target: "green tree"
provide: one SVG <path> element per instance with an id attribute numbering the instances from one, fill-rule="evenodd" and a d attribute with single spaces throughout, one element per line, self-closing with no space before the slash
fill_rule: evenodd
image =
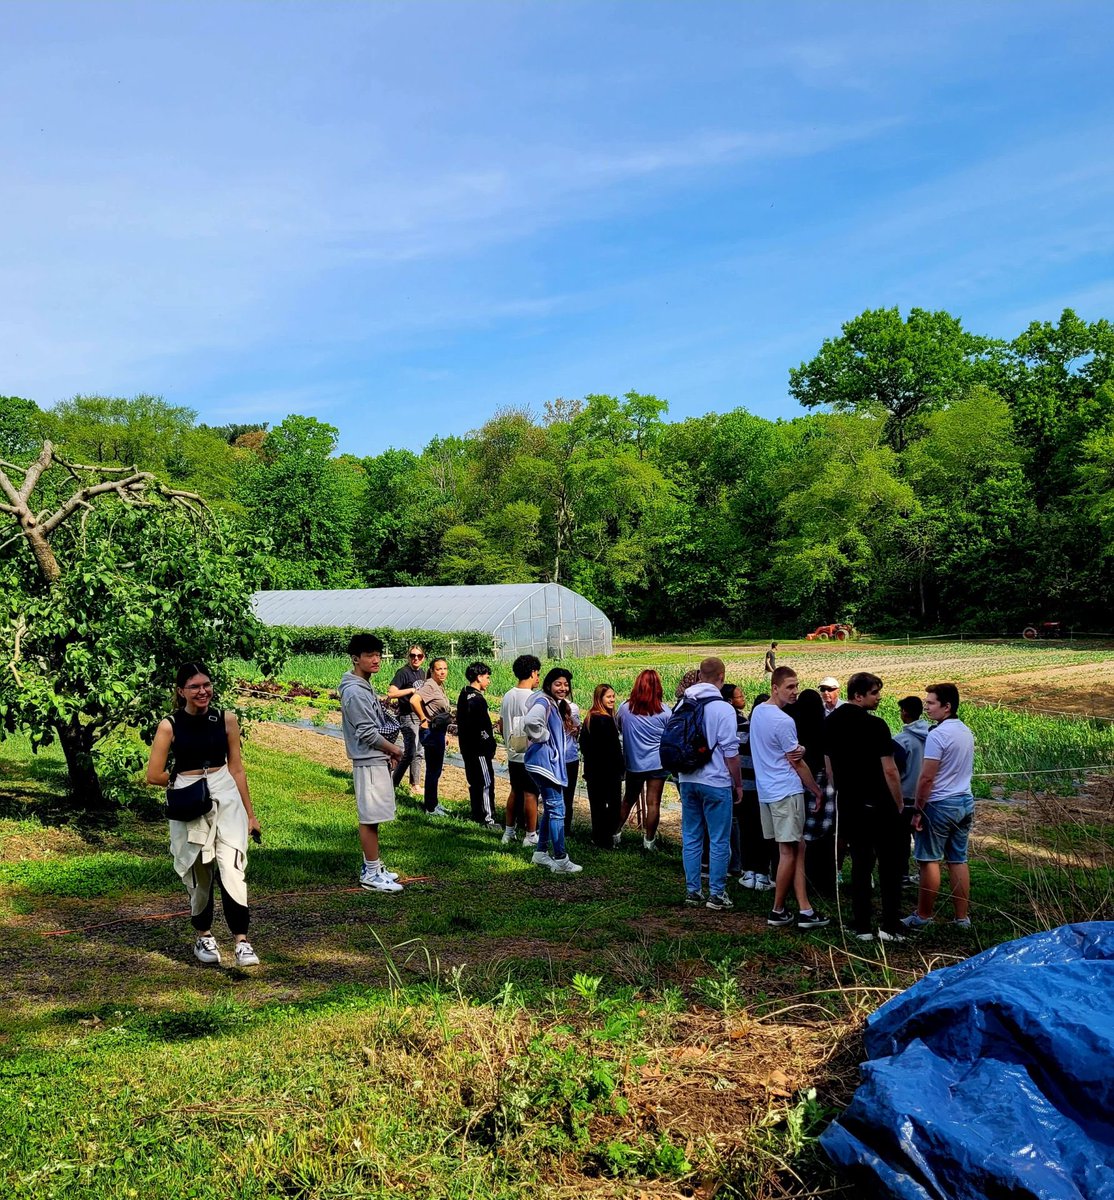
<path id="1" fill-rule="evenodd" d="M 868 413 L 884 417 L 884 439 L 899 453 L 916 433 L 921 417 L 963 396 L 972 385 L 995 379 L 1001 344 L 966 332 L 958 319 L 949 314 L 913 308 L 906 321 L 896 307 L 866 311 L 843 325 L 840 337 L 825 340 L 817 356 L 789 372 L 789 392 L 806 407 L 827 406 L 838 412 Z"/>
<path id="2" fill-rule="evenodd" d="M 0 397 L 0 458 L 7 459 L 21 458 L 33 454 L 43 441 L 43 415 L 36 404 L 30 400 L 17 397 Z"/>
<path id="3" fill-rule="evenodd" d="M 291 415 L 265 436 L 259 456 L 250 455 L 241 465 L 237 493 L 244 507 L 249 528 L 271 541 L 274 550 L 260 578 L 260 586 L 279 588 L 343 587 L 353 583 L 352 530 L 359 507 L 359 491 L 351 478 L 353 467 L 333 459 L 338 433 L 337 428 L 310 417 Z"/>
<path id="4" fill-rule="evenodd" d="M 274 642 L 252 613 L 249 577 L 257 547 L 236 540 L 219 518 L 207 515 L 199 497 L 164 486 L 148 473 L 90 465 L 75 470 L 57 457 L 49 441 L 27 469 L 0 468 L 0 513 L 11 522 L 0 560 L 0 719 L 6 731 L 26 730 L 37 748 L 58 739 L 66 758 L 72 793 L 82 805 L 97 806 L 105 801 L 97 764 L 119 732 L 130 728 L 149 734 L 170 704 L 172 676 L 177 664 L 190 658 L 206 660 L 225 683 L 223 661 L 230 656 L 257 657 L 272 665 Z M 133 770 L 139 761 L 133 749 L 124 757 Z"/>

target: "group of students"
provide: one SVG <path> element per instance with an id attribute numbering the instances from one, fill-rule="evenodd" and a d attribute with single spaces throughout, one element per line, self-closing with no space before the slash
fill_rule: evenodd
<path id="1" fill-rule="evenodd" d="M 519 822 L 533 863 L 561 875 L 581 872 L 567 849 L 581 760 L 595 846 L 615 849 L 634 808 L 641 813 L 643 851 L 655 851 L 664 784 L 673 774 L 679 785 L 687 903 L 717 910 L 733 908 L 726 885 L 730 875 L 745 889 L 774 891 L 769 927 L 823 928 L 830 920 L 810 904 L 809 887 L 831 896 L 844 854 L 851 855 L 854 933 L 872 940 L 872 872 L 877 861 L 883 913 L 878 938 L 899 941 L 907 930 L 931 923 L 942 861 L 948 861 L 957 925 L 968 926 L 966 846 L 974 808 L 969 789 L 974 740 L 957 716 L 959 695 L 953 684 L 929 685 L 924 709 L 938 723 L 930 730 L 915 696 L 901 701 L 904 726 L 896 741 L 875 715 L 883 682 L 865 671 L 850 678 L 847 701 L 839 700 L 836 680 L 823 679 L 820 692 L 800 691 L 796 674 L 786 666 L 771 670 L 770 693 L 757 696 L 749 711 L 742 687 L 724 681 L 724 664 L 713 656 L 682 677 L 670 708 L 659 672 L 643 669 L 621 705 L 611 684 L 598 684 L 584 717 L 572 699 L 573 675 L 557 666 L 540 679 L 541 661 L 523 654 L 512 663 L 516 684 L 503 697 L 494 723 L 486 699 L 492 668 L 472 662 L 454 710 L 474 821 L 497 831 L 494 773 L 497 733 L 505 741 L 509 786 L 501 842 L 516 843 Z M 248 837 L 261 838 L 240 756 L 240 737 L 235 715 L 214 709 L 210 674 L 201 663 L 187 663 L 177 672 L 175 712 L 158 726 L 146 774 L 149 784 L 175 789 L 206 779 L 213 807 L 192 821 L 170 821 L 174 863 L 190 898 L 196 957 L 205 964 L 222 961 L 211 926 L 218 884 L 239 967 L 259 963 L 247 936 L 250 917 L 244 875 Z M 448 663 L 437 657 L 424 669 L 422 647 L 411 647 L 406 675 L 397 673 L 383 702 L 371 682 L 381 669 L 384 645 L 374 634 L 356 634 L 347 646 L 352 665 L 339 684 L 343 736 L 350 761 L 363 860 L 358 884 L 369 891 L 401 892 L 404 885 L 381 859 L 379 827 L 396 816 L 396 785 L 419 756 L 425 760 L 424 810 L 432 817 L 449 816 L 437 797 L 453 710 L 444 688 Z M 662 748 L 678 712 L 697 708 L 704 742 L 700 762 L 672 772 L 663 765 Z M 902 919 L 899 910 L 911 830 L 915 832 L 920 888 L 918 911 Z M 796 917 L 786 907 L 791 893 L 798 903 Z"/>

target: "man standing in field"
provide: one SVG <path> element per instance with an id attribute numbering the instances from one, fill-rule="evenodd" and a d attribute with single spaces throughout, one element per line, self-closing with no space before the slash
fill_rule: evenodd
<path id="1" fill-rule="evenodd" d="M 698 681 L 685 691 L 683 699 L 691 705 L 704 704 L 701 715 L 704 739 L 711 753 L 710 760 L 692 771 L 681 771 L 678 776 L 682 808 L 683 862 L 687 887 L 686 904 L 698 905 L 706 900 L 701 889 L 701 867 L 705 834 L 708 840 L 709 891 L 705 907 L 717 911 L 733 908 L 733 903 L 726 893 L 726 881 L 731 849 L 731 833 L 734 802 L 742 802 L 743 789 L 739 758 L 738 726 L 734 708 L 722 696 L 726 665 L 717 657 L 708 657 L 700 663 Z"/>
<path id="2" fill-rule="evenodd" d="M 821 680 L 818 687 L 823 704 L 825 717 L 829 716 L 845 702 L 839 698 L 839 683 L 836 678 L 829 676 Z"/>
<path id="3" fill-rule="evenodd" d="M 497 827 L 494 799 L 494 774 L 492 769 L 495 747 L 492 725 L 485 695 L 490 683 L 491 667 L 484 662 L 472 662 L 466 669 L 465 675 L 467 683 L 459 695 L 456 714 L 459 746 L 464 762 L 469 789 L 472 819 L 492 830 Z"/>
<path id="4" fill-rule="evenodd" d="M 426 678 L 424 665 L 425 655 L 422 645 L 414 644 L 409 647 L 407 664 L 397 670 L 387 690 L 387 699 L 395 701 L 403 739 L 403 754 L 393 771 L 393 782 L 396 788 L 409 767 L 410 791 L 417 795 L 421 780 L 424 751 L 419 739 L 420 720 L 411 705 L 411 698 L 420 689 Z"/>
<path id="5" fill-rule="evenodd" d="M 776 669 L 776 652 L 778 643 L 772 642 L 770 648 L 765 652 L 764 667 L 764 674 L 767 679 L 771 678 L 773 673 Z"/>
<path id="6" fill-rule="evenodd" d="M 346 752 L 351 760 L 363 861 L 359 884 L 363 889 L 384 892 L 403 891 L 395 873 L 387 871 L 380 858 L 379 825 L 395 818 L 395 794 L 390 765 L 402 759 L 403 749 L 385 736 L 388 725 L 387 713 L 369 680 L 380 670 L 383 642 L 373 634 L 355 634 L 350 641 L 348 647 L 353 669 L 343 675 L 338 688 Z"/>
<path id="7" fill-rule="evenodd" d="M 789 667 L 778 667 L 772 671 L 770 699 L 751 713 L 750 746 L 755 771 L 763 835 L 778 842 L 779 858 L 773 907 L 767 919 L 768 927 L 782 927 L 794 923 L 793 915 L 784 906 L 790 890 L 794 891 L 799 907 L 797 929 L 807 930 L 829 925 L 829 918 L 813 909 L 807 894 L 805 879 L 805 844 L 803 838 L 805 814 L 805 792 L 811 794 L 816 810 L 822 803 L 822 793 L 803 757 L 803 747 L 799 746 L 796 727 L 791 717 L 782 710 L 797 699 L 798 685 L 797 674 Z"/>
<path id="8" fill-rule="evenodd" d="M 971 923 L 968 914 L 970 886 L 967 847 L 975 810 L 971 787 L 975 741 L 969 728 L 958 718 L 959 692 L 954 683 L 930 684 L 925 693 L 924 712 L 935 724 L 925 739 L 924 758 L 916 789 L 914 818 L 914 853 L 921 875 L 917 910 L 902 921 L 909 930 L 931 925 L 940 884 L 940 862 L 947 861 L 954 909 L 954 925 L 968 929 Z"/>
<path id="9" fill-rule="evenodd" d="M 894 756 L 893 742 L 888 725 L 874 714 L 881 700 L 882 680 L 869 672 L 857 672 L 847 681 L 848 702 L 838 707 L 824 723 L 825 757 L 829 779 L 837 790 L 841 836 L 849 843 L 852 866 L 852 899 L 855 936 L 861 941 L 873 941 L 872 902 L 872 872 L 877 861 L 882 909 L 879 941 L 904 941 L 901 919 L 901 890 L 907 861 L 908 837 L 900 779 Z"/>
<path id="10" fill-rule="evenodd" d="M 517 656 L 512 665 L 517 684 L 503 695 L 497 728 L 506 746 L 510 790 L 505 809 L 505 826 L 501 844 L 509 844 L 515 841 L 516 815 L 521 808 L 526 831 L 523 841 L 525 847 L 538 846 L 537 815 L 538 795 L 525 766 L 525 753 L 528 742 L 525 731 L 525 714 L 539 681 L 541 661 L 535 655 Z"/>

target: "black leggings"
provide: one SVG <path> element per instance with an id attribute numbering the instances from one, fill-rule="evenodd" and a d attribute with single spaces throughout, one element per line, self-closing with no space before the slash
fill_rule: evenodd
<path id="1" fill-rule="evenodd" d="M 426 765 L 424 785 L 424 806 L 427 812 L 433 813 L 438 804 L 438 783 L 443 770 L 446 748 L 446 740 L 447 728 L 422 730 L 418 736 L 424 748 Z"/>
<path id="2" fill-rule="evenodd" d="M 234 935 L 246 935 L 249 929 L 250 919 L 249 909 L 230 897 L 221 884 L 222 907 L 223 915 L 230 931 Z M 191 925 L 199 932 L 211 929 L 215 905 L 215 885 L 220 883 L 219 871 L 214 866 L 206 908 L 198 916 L 191 916 Z"/>
<path id="3" fill-rule="evenodd" d="M 564 790 L 565 810 L 564 825 L 566 837 L 571 836 L 573 821 L 573 807 L 579 773 L 579 760 L 566 762 L 567 778 L 567 784 Z"/>

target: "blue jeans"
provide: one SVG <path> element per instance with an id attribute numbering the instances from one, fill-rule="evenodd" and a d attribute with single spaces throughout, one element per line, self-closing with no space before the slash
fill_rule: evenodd
<path id="1" fill-rule="evenodd" d="M 701 892 L 701 864 L 705 831 L 709 841 L 709 890 L 712 895 L 719 895 L 725 892 L 729 856 L 733 805 L 732 789 L 728 787 L 712 787 L 696 782 L 680 782 L 682 809 L 682 851 L 687 890 L 691 895 Z"/>
<path id="2" fill-rule="evenodd" d="M 564 824 L 565 810 L 564 790 L 559 786 L 546 779 L 531 772 L 530 778 L 537 790 L 544 809 L 538 820 L 537 830 L 538 836 L 538 851 L 545 851 L 551 846 L 548 851 L 554 860 L 564 859 L 567 855 Z"/>

